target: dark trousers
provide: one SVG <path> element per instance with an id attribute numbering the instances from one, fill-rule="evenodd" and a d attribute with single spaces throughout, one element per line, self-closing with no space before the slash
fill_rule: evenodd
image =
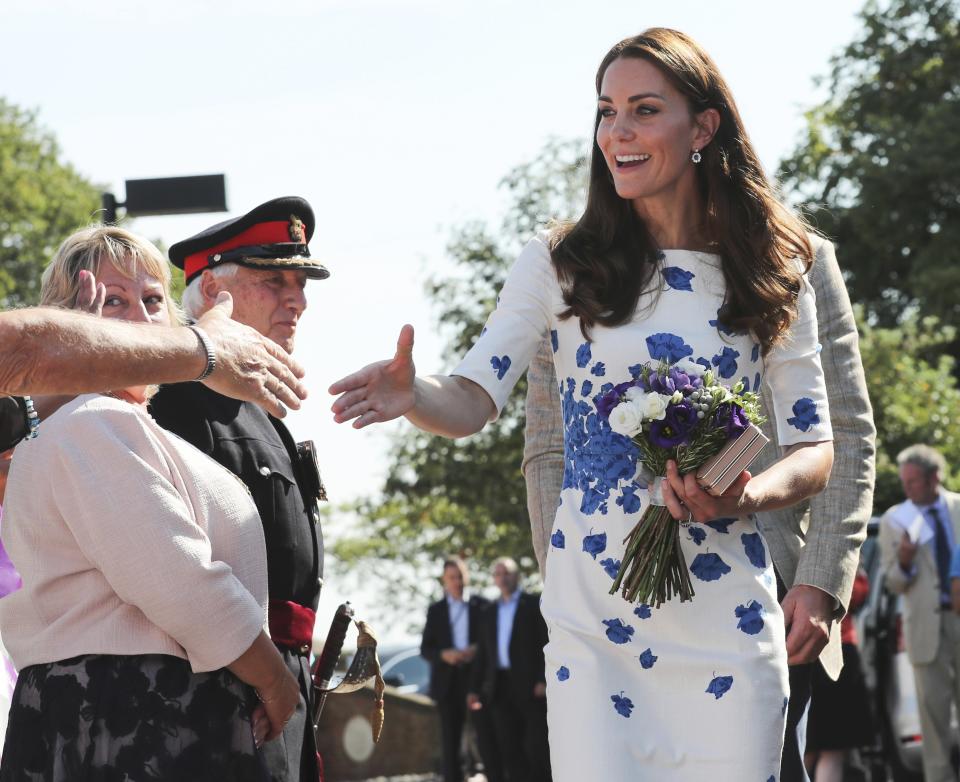
<path id="1" fill-rule="evenodd" d="M 810 782 L 803 761 L 806 739 L 807 713 L 810 699 L 812 668 L 820 662 L 789 666 L 789 681 L 790 691 L 781 766 L 780 782 Z M 778 598 L 781 603 L 788 590 L 777 573 Z"/>
<path id="2" fill-rule="evenodd" d="M 803 757 L 806 741 L 806 727 L 811 688 L 811 680 L 813 668 L 818 662 L 801 665 L 790 666 L 789 671 L 790 695 L 787 716 L 786 730 L 782 756 L 780 782 L 810 782 L 803 763 Z"/>
<path id="3" fill-rule="evenodd" d="M 300 689 L 300 698 L 295 712 L 284 728 L 282 735 L 263 745 L 262 750 L 270 775 L 271 782 L 317 782 L 319 774 L 317 762 L 317 751 L 312 725 L 312 716 L 310 706 L 310 674 L 308 658 L 288 649 L 278 647 L 285 663 L 298 681 Z"/>
<path id="4" fill-rule="evenodd" d="M 549 782 L 551 778 L 546 717 L 546 700 L 534 698 L 532 692 L 521 691 L 512 683 L 509 670 L 498 671 L 492 707 L 494 725 L 503 768 L 507 782 Z"/>
<path id="5" fill-rule="evenodd" d="M 462 666 L 455 669 L 447 694 L 436 704 L 440 722 L 442 758 L 442 770 L 444 782 L 463 782 L 464 770 L 460 751 L 464 727 L 467 719 L 466 699 L 469 681 L 469 666 Z M 488 709 L 468 713 L 477 739 L 477 746 L 488 782 L 502 782 L 502 775 L 493 727 Z"/>

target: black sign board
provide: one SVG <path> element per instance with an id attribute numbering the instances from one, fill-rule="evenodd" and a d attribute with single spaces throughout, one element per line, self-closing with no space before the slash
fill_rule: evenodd
<path id="1" fill-rule="evenodd" d="M 126 180 L 126 200 L 123 205 L 129 216 L 140 216 L 219 212 L 226 211 L 225 178 L 223 174 L 147 179 Z"/>

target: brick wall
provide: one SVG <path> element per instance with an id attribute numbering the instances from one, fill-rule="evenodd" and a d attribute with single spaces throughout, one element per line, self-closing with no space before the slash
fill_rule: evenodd
<path id="1" fill-rule="evenodd" d="M 370 737 L 370 718 L 374 698 L 372 688 L 364 688 L 354 693 L 329 695 L 321 718 L 319 741 L 326 774 L 326 782 L 345 782 L 383 776 L 432 772 L 440 769 L 440 751 L 438 718 L 433 702 L 423 696 L 395 694 L 389 687 L 385 693 L 385 722 L 380 742 L 374 746 Z"/>

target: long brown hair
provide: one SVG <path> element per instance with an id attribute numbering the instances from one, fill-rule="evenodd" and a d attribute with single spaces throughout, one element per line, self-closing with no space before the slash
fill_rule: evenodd
<path id="1" fill-rule="evenodd" d="M 719 127 L 696 168 L 697 181 L 706 209 L 704 232 L 712 250 L 720 254 L 727 290 L 719 319 L 728 330 L 754 333 L 765 353 L 780 339 L 794 318 L 802 278 L 794 260 L 800 258 L 809 270 L 813 256 L 807 225 L 778 201 L 747 135 L 731 93 L 713 61 L 699 45 L 683 33 L 665 28 L 653 28 L 618 43 L 605 56 L 595 77 L 598 96 L 607 67 L 619 57 L 641 58 L 656 66 L 687 99 L 692 117 L 712 107 L 720 114 Z M 596 115 L 586 210 L 578 221 L 555 228 L 551 243 L 552 259 L 563 288 L 567 307 L 560 318 L 580 317 L 582 331 L 588 339 L 592 325 L 617 326 L 633 318 L 639 298 L 658 273 L 657 259 L 660 249 L 629 201 L 617 195 L 607 164 L 595 138 L 601 115 Z"/>

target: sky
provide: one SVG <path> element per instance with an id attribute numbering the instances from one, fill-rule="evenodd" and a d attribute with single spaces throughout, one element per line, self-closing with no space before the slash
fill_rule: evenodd
<path id="1" fill-rule="evenodd" d="M 285 2 L 178 0 L 150 3 L 120 0 L 20 2 L 0 0 L 0 96 L 38 112 L 40 123 L 56 135 L 66 161 L 122 200 L 124 179 L 215 173 L 226 174 L 228 214 L 137 218 L 130 227 L 168 245 L 273 197 L 300 194 L 312 204 L 318 221 L 311 252 L 329 266 L 331 278 L 308 284 L 309 307 L 300 323 L 296 356 L 306 366 L 311 398 L 288 420 L 297 439 L 314 439 L 331 499 L 339 503 L 380 490 L 391 435 L 407 424 L 399 422 L 360 431 L 333 423 L 326 389 L 332 381 L 372 361 L 391 356 L 399 329 L 407 321 L 417 329 L 415 360 L 421 373 L 447 372 L 439 357 L 443 343 L 422 287 L 429 276 L 451 270 L 443 250 L 455 227 L 477 219 L 498 226 L 505 199 L 497 184 L 510 169 L 533 158 L 549 138 L 586 138 L 593 128 L 595 68 L 612 43 L 652 26 L 671 26 L 692 35 L 709 51 L 730 85 L 763 164 L 772 171 L 803 133 L 803 112 L 825 96 L 814 78 L 827 74 L 830 60 L 858 31 L 859 0 L 807 0 L 801 7 L 781 1 L 632 0 L 289 0 Z M 323 599 L 332 604 L 339 598 L 334 588 Z"/>

